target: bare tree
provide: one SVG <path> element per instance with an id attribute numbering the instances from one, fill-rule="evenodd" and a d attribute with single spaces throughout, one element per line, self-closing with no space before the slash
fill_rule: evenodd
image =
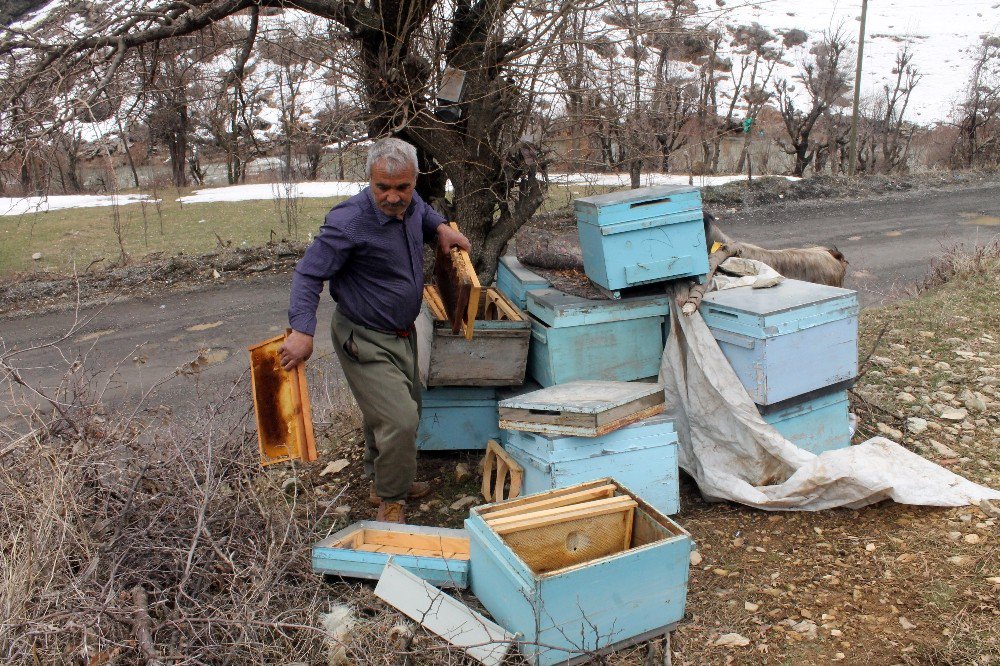
<path id="1" fill-rule="evenodd" d="M 812 134 L 817 123 L 832 105 L 846 103 L 845 96 L 850 86 L 850 80 L 845 68 L 848 43 L 840 32 L 825 33 L 823 37 L 810 51 L 812 60 L 802 63 L 802 70 L 795 78 L 803 85 L 809 108 L 800 109 L 796 106 L 794 86 L 785 79 L 779 80 L 775 86 L 779 109 L 788 138 L 787 142 L 779 139 L 779 144 L 789 155 L 794 156 L 793 176 L 802 176 L 815 155 Z"/>
<path id="2" fill-rule="evenodd" d="M 959 134 L 955 147 L 956 162 L 966 167 L 993 165 L 1000 164 L 1000 36 L 988 35 L 983 37 L 978 47 L 965 99 L 959 104 L 957 125 Z"/>
<path id="3" fill-rule="evenodd" d="M 734 88 L 732 101 L 726 119 L 732 119 L 733 105 L 740 98 L 744 106 L 745 118 L 750 123 L 744 132 L 742 148 L 736 169 L 741 174 L 750 157 L 750 148 L 752 137 L 752 129 L 757 122 L 761 112 L 774 95 L 768 90 L 775 66 L 782 58 L 783 50 L 771 44 L 777 37 L 755 22 L 746 26 L 742 26 L 733 31 L 733 45 L 741 55 L 738 65 L 734 64 L 732 71 L 732 80 Z M 784 48 L 796 46 L 806 41 L 808 35 L 798 30 L 789 30 L 784 35 Z M 718 151 L 717 147 L 715 158 L 715 165 L 717 169 Z"/>

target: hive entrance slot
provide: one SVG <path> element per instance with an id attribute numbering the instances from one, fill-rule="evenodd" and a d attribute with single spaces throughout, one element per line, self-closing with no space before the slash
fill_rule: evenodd
<path id="1" fill-rule="evenodd" d="M 662 198 L 651 200 L 633 203 L 630 205 L 630 209 L 663 203 L 669 203 L 672 199 L 669 197 Z"/>

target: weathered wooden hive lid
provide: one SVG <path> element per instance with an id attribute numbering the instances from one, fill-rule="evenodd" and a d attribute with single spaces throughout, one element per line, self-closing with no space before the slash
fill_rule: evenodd
<path id="1" fill-rule="evenodd" d="M 499 403 L 500 407 L 515 409 L 565 412 L 583 414 L 598 414 L 663 392 L 663 386 L 659 384 L 587 380 L 581 380 L 557 385 L 504 400 Z"/>
<path id="2" fill-rule="evenodd" d="M 585 197 L 577 198 L 573 201 L 575 208 L 602 208 L 607 206 L 640 204 L 668 197 L 693 193 L 701 195 L 698 187 L 682 185 L 663 185 L 642 188 L 632 189 Z"/>

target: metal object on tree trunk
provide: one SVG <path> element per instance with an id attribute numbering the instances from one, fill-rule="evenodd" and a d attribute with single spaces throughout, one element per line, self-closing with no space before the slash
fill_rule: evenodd
<path id="1" fill-rule="evenodd" d="M 441 84 L 437 94 L 438 107 L 436 113 L 441 119 L 447 122 L 457 122 L 461 117 L 461 109 L 459 105 L 462 100 L 466 74 L 464 70 L 450 67 L 446 67 L 442 75 Z"/>

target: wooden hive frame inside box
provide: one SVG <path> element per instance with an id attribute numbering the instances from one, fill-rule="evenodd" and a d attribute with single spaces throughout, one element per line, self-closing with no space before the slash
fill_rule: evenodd
<path id="1" fill-rule="evenodd" d="M 279 350 L 287 337 L 288 332 L 249 347 L 251 366 L 251 381 L 261 462 L 264 466 L 293 459 L 300 459 L 307 462 L 314 461 L 318 458 L 313 428 L 310 401 L 305 377 L 304 364 L 300 363 L 292 371 L 285 371 L 281 366 Z"/>

